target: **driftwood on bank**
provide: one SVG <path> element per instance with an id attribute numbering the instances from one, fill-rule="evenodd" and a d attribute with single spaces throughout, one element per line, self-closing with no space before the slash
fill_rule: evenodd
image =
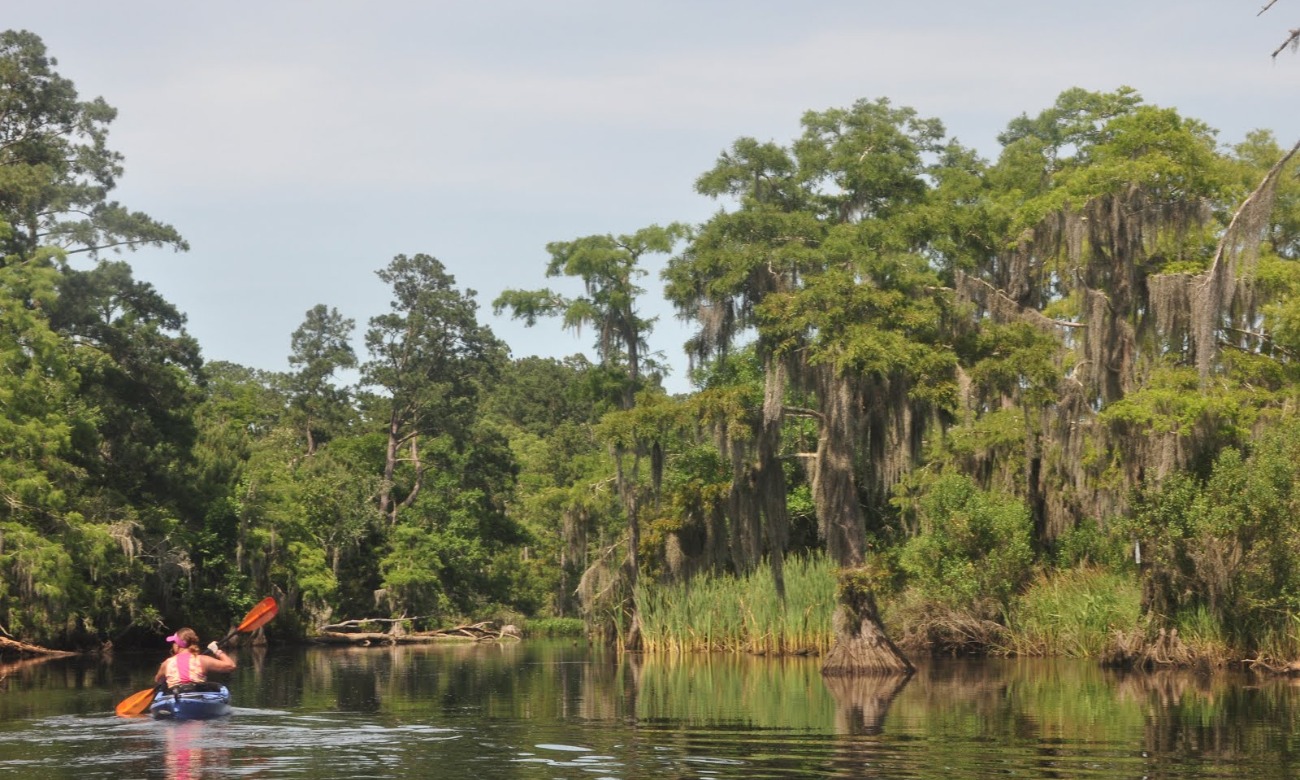
<path id="1" fill-rule="evenodd" d="M 1242 662 L 1253 671 L 1262 671 L 1277 675 L 1286 675 L 1291 676 L 1300 675 L 1300 661 L 1292 661 L 1288 662 L 1276 661 L 1264 658 L 1257 658 L 1253 659 L 1246 659 Z"/>
<path id="2" fill-rule="evenodd" d="M 519 641 L 520 631 L 513 625 L 498 626 L 494 621 L 486 621 L 447 628 L 422 631 L 407 631 L 406 626 L 418 618 L 376 619 L 349 620 L 320 626 L 311 640 L 326 644 L 344 644 L 364 646 L 404 644 L 422 644 L 442 642 L 472 642 Z M 388 631 L 363 630 L 387 624 Z"/>

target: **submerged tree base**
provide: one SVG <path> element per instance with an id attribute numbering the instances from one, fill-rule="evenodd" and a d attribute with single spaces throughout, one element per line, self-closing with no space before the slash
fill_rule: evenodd
<path id="1" fill-rule="evenodd" d="M 835 644 L 827 655 L 821 671 L 823 676 L 882 675 L 912 674 L 914 667 L 888 637 L 874 616 L 863 616 L 856 618 L 856 626 L 852 625 L 854 618 L 847 616 L 848 609 L 842 606 L 837 611 L 835 621 L 837 625 Z"/>
<path id="2" fill-rule="evenodd" d="M 835 643 L 828 654 L 821 670 L 823 676 L 880 675 L 912 674 L 914 667 L 885 633 L 880 620 L 869 578 L 859 568 L 840 573 L 840 601 L 833 619 Z"/>

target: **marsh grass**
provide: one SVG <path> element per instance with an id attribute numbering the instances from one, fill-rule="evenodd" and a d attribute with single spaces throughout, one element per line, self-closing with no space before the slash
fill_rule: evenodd
<path id="1" fill-rule="evenodd" d="M 836 598 L 835 567 L 823 556 L 789 558 L 785 565 L 786 600 L 783 604 L 775 592 L 770 568 L 765 565 L 744 576 L 699 576 L 687 583 L 638 585 L 636 593 L 646 651 L 653 652 L 681 652 L 722 651 L 777 655 L 825 653 L 833 640 L 831 620 Z"/>
<path id="2" fill-rule="evenodd" d="M 1137 580 L 1127 573 L 1110 571 L 1097 567 L 1085 566 L 1042 574 L 1020 597 L 1013 601 L 1007 614 L 1006 653 L 1025 656 L 1055 656 L 1081 658 L 1100 658 L 1108 649 L 1115 631 L 1129 631 L 1141 624 L 1141 588 Z"/>
<path id="3" fill-rule="evenodd" d="M 1202 605 L 1193 609 L 1185 610 L 1176 617 L 1175 622 L 1181 641 L 1190 648 L 1201 662 L 1211 665 L 1222 665 L 1235 654 L 1231 650 L 1223 628 L 1211 612 Z"/>
<path id="4" fill-rule="evenodd" d="M 1265 668 L 1279 669 L 1286 668 L 1292 673 L 1296 670 L 1288 666 L 1300 660 L 1300 642 L 1297 638 L 1297 634 L 1300 630 L 1300 617 L 1293 615 L 1288 626 L 1263 631 L 1253 659 L 1248 659 L 1248 663 L 1253 662 L 1262 663 Z"/>

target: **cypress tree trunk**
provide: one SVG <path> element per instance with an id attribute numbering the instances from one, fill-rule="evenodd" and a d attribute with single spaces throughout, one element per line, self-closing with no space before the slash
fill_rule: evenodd
<path id="1" fill-rule="evenodd" d="M 909 675 L 914 671 L 914 667 L 888 637 L 880 621 L 871 586 L 860 568 L 841 570 L 839 602 L 833 620 L 835 642 L 824 663 L 821 672 L 825 677 L 838 677 L 858 675 Z"/>
<path id="2" fill-rule="evenodd" d="M 631 479 L 626 479 L 622 469 L 623 451 L 620 446 L 615 451 L 617 481 L 628 521 L 628 551 L 623 572 L 624 592 L 622 609 L 628 620 L 628 630 L 623 641 L 623 650 L 630 652 L 640 652 L 642 648 L 642 637 L 640 616 L 635 597 L 640 565 L 639 554 L 640 541 L 638 480 L 640 459 L 640 452 L 634 452 Z"/>
<path id="3" fill-rule="evenodd" d="M 787 487 L 784 470 L 779 455 L 782 440 L 781 427 L 786 382 L 784 365 L 779 361 L 769 359 L 767 363 L 762 427 L 758 440 L 757 488 L 768 538 L 768 551 L 775 589 L 782 604 L 786 598 L 784 575 L 784 553 L 789 541 L 789 517 L 787 503 Z"/>
<path id="4" fill-rule="evenodd" d="M 829 554 L 841 566 L 839 599 L 834 618 L 835 642 L 823 665 L 822 674 L 828 676 L 912 673 L 913 666 L 887 636 L 880 621 L 870 580 L 861 567 L 865 559 L 865 519 L 859 499 L 854 472 L 856 434 L 860 393 L 853 379 L 839 375 L 832 369 L 823 367 L 818 370 L 823 420 L 812 482 L 816 506 Z"/>

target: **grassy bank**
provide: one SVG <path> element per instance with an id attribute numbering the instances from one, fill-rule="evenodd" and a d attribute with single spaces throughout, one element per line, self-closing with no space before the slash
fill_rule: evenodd
<path id="1" fill-rule="evenodd" d="M 1223 632 L 1204 611 L 1172 618 L 1173 631 L 1161 632 L 1141 610 L 1141 586 L 1136 574 L 1094 565 L 1044 572 L 1010 600 L 999 619 L 990 620 L 986 614 L 934 602 L 913 589 L 879 595 L 887 631 L 911 653 L 964 652 L 994 655 L 1085 658 L 1139 665 L 1220 665 L 1244 654 L 1225 641 Z M 687 585 L 642 585 L 636 593 L 647 651 L 654 653 L 717 651 L 769 654 L 824 653 L 831 646 L 836 570 L 822 555 L 788 560 L 786 567 L 787 598 L 784 604 L 777 598 L 770 569 L 763 566 L 746 576 L 697 577 Z M 1295 648 L 1289 638 L 1274 638 L 1260 651 L 1271 658 L 1285 658 Z"/>
<path id="2" fill-rule="evenodd" d="M 1092 567 L 1054 571 L 1040 576 L 1014 601 L 1007 617 L 1006 646 L 1000 650 L 1011 655 L 1101 658 L 1110 650 L 1116 631 L 1129 631 L 1142 625 L 1140 585 L 1133 576 Z"/>
<path id="3" fill-rule="evenodd" d="M 639 586 L 636 595 L 646 650 L 653 652 L 723 651 L 772 654 L 822 653 L 830 648 L 832 614 L 835 602 L 835 569 L 824 556 L 788 559 L 785 566 L 786 599 L 784 603 L 777 597 L 770 568 L 764 566 L 745 576 L 697 577 L 688 584 Z"/>

